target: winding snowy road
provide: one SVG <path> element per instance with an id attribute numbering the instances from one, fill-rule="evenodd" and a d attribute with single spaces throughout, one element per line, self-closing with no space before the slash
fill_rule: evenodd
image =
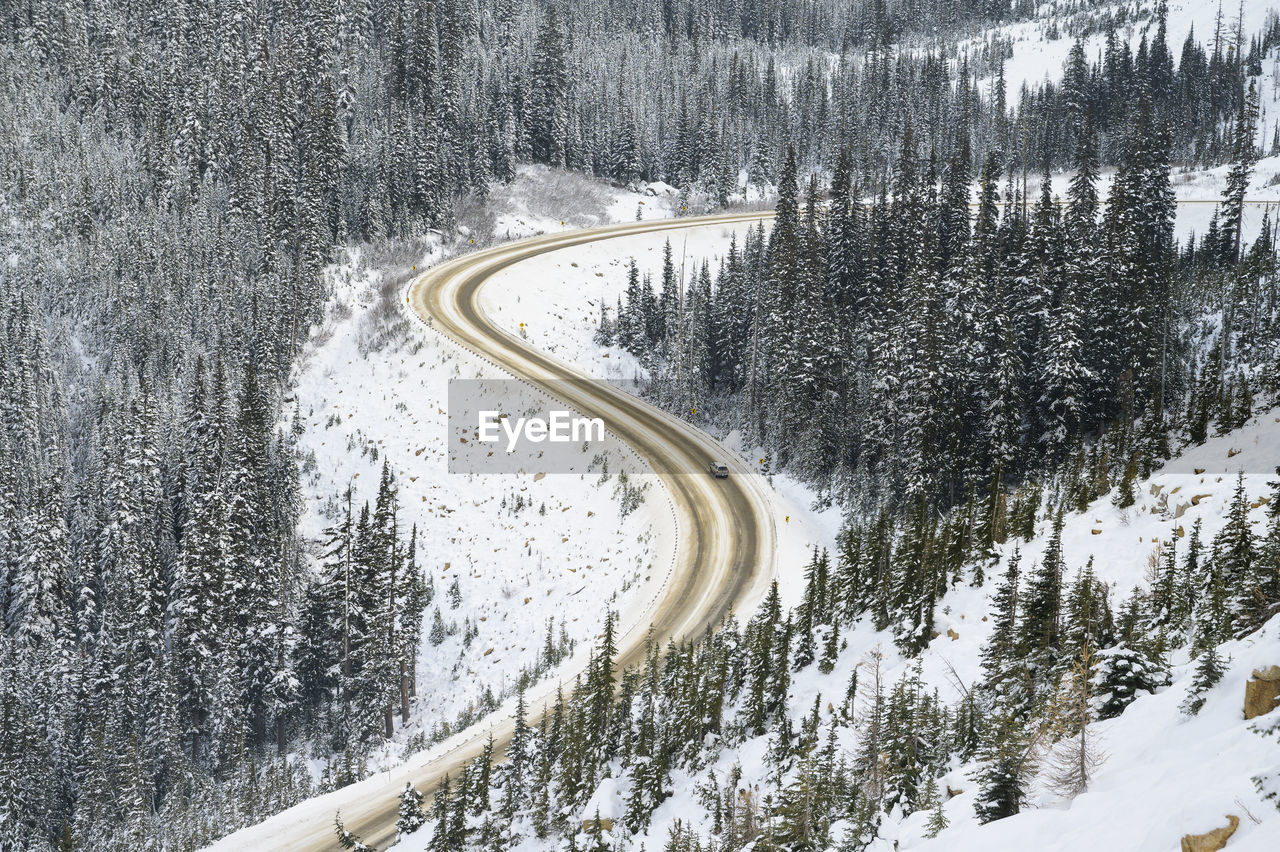
<path id="1" fill-rule="evenodd" d="M 492 323 L 480 309 L 478 295 L 486 280 L 499 271 L 540 254 L 616 237 L 713 225 L 732 225 L 772 217 L 765 211 L 622 224 L 539 236 L 474 252 L 435 266 L 412 281 L 403 295 L 414 312 L 436 330 L 483 359 L 551 394 L 581 413 L 603 419 L 613 433 L 658 470 L 702 471 L 710 459 L 728 455 L 708 435 L 631 395 L 591 378 L 575 367 L 539 351 Z M 769 494 L 758 476 L 739 464 L 728 479 L 713 479 L 705 474 L 658 473 L 676 512 L 677 541 L 670 577 L 644 613 L 622 613 L 622 623 L 634 625 L 619 640 L 618 666 L 627 667 L 642 663 L 649 626 L 657 642 L 698 635 L 733 612 L 744 611 L 761 598 L 775 570 L 775 534 Z M 481 753 L 489 735 L 494 737 L 495 755 L 501 756 L 511 735 L 512 720 L 505 707 L 490 717 L 394 769 L 301 804 L 217 841 L 210 850 L 284 850 L 308 852 L 337 849 L 333 818 L 339 811 L 346 827 L 368 844 L 381 849 L 394 842 L 399 790 L 409 781 L 429 796 L 445 773 L 457 774 L 463 765 Z M 570 681 L 585 662 L 576 656 L 559 675 Z M 542 699 L 533 696 L 530 706 L 542 709 Z"/>

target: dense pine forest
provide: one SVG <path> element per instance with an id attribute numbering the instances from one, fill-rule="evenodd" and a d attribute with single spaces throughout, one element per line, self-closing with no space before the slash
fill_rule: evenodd
<path id="1" fill-rule="evenodd" d="M 1047 133 L 1025 147 L 990 146 L 977 167 L 964 124 L 949 154 L 905 119 L 891 168 L 868 181 L 850 145 L 837 152 L 828 184 L 812 172 L 804 186 L 796 148 L 787 147 L 779 170 L 776 220 L 734 243 L 718 269 L 674 257 L 668 244 L 660 272 L 643 275 L 633 260 L 623 299 L 603 316 L 597 339 L 642 355 L 651 374 L 650 393 L 672 412 L 701 411 L 725 431 L 742 428 L 748 443 L 772 449 L 775 463 L 818 485 L 837 501 L 869 510 L 999 499 L 1004 485 L 1027 473 L 1081 464 L 1085 448 L 1105 445 L 1110 467 L 1145 475 L 1170 453 L 1171 439 L 1203 441 L 1211 421 L 1227 429 L 1246 420 L 1254 400 L 1277 393 L 1274 223 L 1266 212 L 1258 239 L 1242 240 L 1245 193 L 1258 153 L 1258 95 L 1245 55 L 1236 58 L 1189 43 L 1174 74 L 1159 28 L 1151 49 L 1142 41 L 1136 61 L 1109 43 L 1100 67 L 1086 68 L 1077 43 L 1064 74 L 1065 121 L 1014 119 L 1023 126 L 1074 128 L 1065 198 L 1053 192 L 1050 169 L 1062 155 Z M 1232 169 L 1208 232 L 1179 245 L 1174 236 L 1173 162 L 1192 162 L 1201 150 L 1215 150 Z M 1230 114 L 1208 123 L 1215 139 L 1197 138 L 1195 115 L 1218 96 L 1180 99 L 1188 91 L 1232 91 Z M 1179 74 L 1203 75 L 1224 82 L 1204 90 L 1179 80 Z M 1100 165 L 1115 167 L 1108 191 L 1100 191 Z M 1117 103 L 1128 106 L 1122 119 L 1110 115 Z M 695 271 L 682 281 L 676 270 L 687 265 Z"/>
<path id="2" fill-rule="evenodd" d="M 483 761 L 435 799 L 437 849 L 500 848 L 521 831 L 557 836 L 611 760 L 633 775 L 636 821 L 662 800 L 669 767 L 700 761 L 705 734 L 734 740 L 778 730 L 773 760 L 804 769 L 770 805 L 793 836 L 768 833 L 729 781 L 706 796 L 722 830 L 712 839 L 676 833 L 671 848 L 813 847 L 837 810 L 858 816 L 846 848 L 860 849 L 886 806 L 931 807 L 930 772 L 954 752 L 989 764 L 992 819 L 1019 807 L 1013 743 L 1040 730 L 1048 683 L 1097 648 L 1103 673 L 1161 672 L 1150 625 L 1209 642 L 1255 625 L 1278 595 L 1262 566 L 1278 545 L 1237 538 L 1170 564 L 1168 594 L 1099 612 L 1086 577 L 1071 590 L 1047 567 L 1034 606 L 1008 603 L 1006 639 L 991 648 L 988 682 L 962 707 L 946 707 L 916 684 L 851 683 L 837 704 L 872 698 L 865 754 L 841 764 L 820 725 L 779 710 L 791 670 L 831 660 L 842 627 L 863 616 L 896 628 L 904 651 L 920 647 L 937 597 L 954 581 L 980 582 L 984 546 L 1014 536 L 1041 505 L 1039 482 L 1065 508 L 1150 468 L 1175 440 L 1230 426 L 1276 389 L 1272 238 L 1240 240 L 1244 177 L 1237 177 L 1212 234 L 1180 247 L 1171 234 L 1170 163 L 1232 164 L 1246 177 L 1256 153 L 1256 78 L 1280 31 L 1195 33 L 1175 60 L 1159 15 L 1082 3 L 1062 20 L 1060 38 L 1109 34 L 1102 57 L 1075 51 L 1061 81 L 1006 93 L 1001 69 L 1008 45 L 989 39 L 961 55 L 954 41 L 1034 13 L 1033 3 L 737 0 L 439 0 L 135 2 L 0 0 L 0 687 L 0 849 L 189 849 L 364 773 L 364 756 L 410 715 L 415 665 L 435 593 L 389 472 L 369 494 L 349 490 L 324 542 L 303 542 L 296 433 L 279 425 L 290 404 L 290 373 L 327 296 L 324 269 L 344 245 L 409 239 L 450 225 L 454 208 L 535 161 L 623 183 L 665 179 L 710 209 L 729 203 L 746 180 L 778 191 L 779 219 L 738 246 L 723 269 L 647 290 L 640 283 L 601 332 L 631 348 L 657 350 L 655 393 L 678 409 L 693 395 L 779 453 L 776 460 L 858 510 L 832 563 L 817 554 L 803 608 L 786 615 L 774 595 L 752 619 L 685 646 L 656 649 L 642 671 L 614 672 L 609 630 L 584 681 L 533 731 L 522 728 L 502 768 Z M 1026 174 L 1076 168 L 1068 198 L 1028 197 Z M 1226 330 L 1208 347 L 1200 319 L 1217 310 Z M 1098 201 L 1100 167 L 1120 169 L 1107 202 Z M 1144 31 L 1136 50 L 1121 33 L 1135 23 Z M 998 710 L 999 736 L 977 722 Z M 317 782 L 299 758 L 328 766 Z M 404 820 L 421 823 L 409 790 Z"/>
<path id="3" fill-rule="evenodd" d="M 943 507 L 998 494 L 1010 478 L 1079 460 L 1089 439 L 1105 433 L 1111 466 L 1145 474 L 1170 454 L 1170 437 L 1202 441 L 1211 421 L 1230 427 L 1246 420 L 1254 398 L 1276 395 L 1274 225 L 1267 214 L 1256 242 L 1242 241 L 1244 195 L 1257 155 L 1258 92 L 1243 57 L 1235 66 L 1235 114 L 1215 133 L 1232 171 L 1209 232 L 1180 246 L 1174 239 L 1173 138 L 1170 124 L 1200 108 L 1178 102 L 1176 83 L 1157 84 L 1166 62 L 1143 44 L 1137 64 L 1118 59 L 1133 96 L 1122 123 L 1089 105 L 1088 95 L 1065 97 L 1080 110 L 1064 127 L 1076 127 L 1065 198 L 1052 191 L 1051 156 L 991 148 L 974 174 L 967 136 L 948 158 L 905 123 L 891 171 L 866 184 L 847 147 L 837 155 L 829 185 L 812 176 L 802 188 L 795 150 L 788 148 L 778 180 L 777 218 L 767 238 L 762 227 L 732 248 L 715 274 L 707 264 L 680 281 L 669 243 L 661 271 L 644 277 L 632 261 L 625 297 L 600 325 L 599 342 L 617 343 L 648 359 L 655 398 L 674 412 L 697 410 L 777 452 L 776 462 L 861 507 L 903 507 L 918 499 Z M 1104 202 L 1100 200 L 1100 131 L 1111 123 L 1115 170 Z M 1079 71 L 1079 79 L 1107 79 L 1110 54 L 1098 69 Z M 1028 181 L 1028 160 L 1039 165 L 1038 189 Z M 1073 49 L 1065 78 L 1071 80 L 1081 52 Z M 1209 331 L 1202 321 L 1213 315 L 1226 327 Z M 1183 58 L 1204 55 L 1200 46 L 1189 45 Z"/>

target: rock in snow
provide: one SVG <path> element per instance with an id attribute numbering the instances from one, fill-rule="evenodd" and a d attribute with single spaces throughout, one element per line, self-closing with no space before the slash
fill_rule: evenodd
<path id="1" fill-rule="evenodd" d="M 1216 852 L 1224 847 L 1229 839 L 1235 832 L 1239 825 L 1239 818 L 1233 815 L 1227 815 L 1228 825 L 1200 835 L 1185 835 L 1181 841 L 1181 852 Z"/>
<path id="2" fill-rule="evenodd" d="M 1244 706 L 1244 718 L 1248 720 L 1268 713 L 1275 709 L 1280 698 L 1280 666 L 1273 665 L 1267 668 L 1254 670 L 1252 679 L 1246 683 Z"/>
<path id="3" fill-rule="evenodd" d="M 600 783 L 581 812 L 581 819 L 584 829 L 594 825 L 597 818 L 604 829 L 611 830 L 613 822 L 621 819 L 626 811 L 623 793 L 616 778 L 606 777 Z"/>

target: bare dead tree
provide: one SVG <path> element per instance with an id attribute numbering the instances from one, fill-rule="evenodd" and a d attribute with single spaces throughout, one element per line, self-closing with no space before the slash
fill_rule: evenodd
<path id="1" fill-rule="evenodd" d="M 1094 654 L 1092 648 L 1086 644 L 1077 660 L 1063 679 L 1062 685 L 1050 711 L 1049 729 L 1057 740 L 1050 750 L 1047 762 L 1046 779 L 1051 790 L 1065 798 L 1072 798 L 1085 791 L 1097 771 L 1106 760 L 1106 755 L 1099 747 L 1090 730 L 1092 689 L 1090 684 Z"/>

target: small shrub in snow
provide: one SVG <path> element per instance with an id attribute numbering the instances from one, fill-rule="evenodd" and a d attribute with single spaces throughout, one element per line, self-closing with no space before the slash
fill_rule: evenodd
<path id="1" fill-rule="evenodd" d="M 624 518 L 637 509 L 644 501 L 644 493 L 648 487 L 648 482 L 637 486 L 631 484 L 625 472 L 621 472 L 614 490 L 614 496 L 619 502 L 620 516 Z"/>
<path id="2" fill-rule="evenodd" d="M 1048 732 L 1058 740 L 1049 751 L 1047 781 L 1051 789 L 1065 799 L 1073 798 L 1087 789 L 1095 773 L 1107 757 L 1098 747 L 1090 727 L 1092 719 L 1092 684 L 1090 673 L 1094 667 L 1096 654 L 1086 645 L 1081 652 L 1081 658 L 1072 664 L 1071 670 L 1063 679 L 1057 695 L 1052 703 Z"/>
<path id="3" fill-rule="evenodd" d="M 1191 689 L 1180 707 L 1186 715 L 1197 715 L 1205 702 L 1205 694 L 1219 682 L 1225 673 L 1226 661 L 1218 655 L 1216 646 L 1212 646 L 1201 655 L 1192 678 Z"/>
<path id="4" fill-rule="evenodd" d="M 1094 694 L 1093 707 L 1098 719 L 1107 719 L 1116 717 L 1143 692 L 1152 693 L 1169 683 L 1168 673 L 1157 664 L 1138 651 L 1121 644 L 1097 653 L 1097 670 L 1091 682 Z"/>
<path id="5" fill-rule="evenodd" d="M 944 830 L 948 827 L 949 823 L 943 809 L 943 802 L 940 797 L 935 804 L 925 828 L 925 836 L 931 839 L 935 838 Z"/>

